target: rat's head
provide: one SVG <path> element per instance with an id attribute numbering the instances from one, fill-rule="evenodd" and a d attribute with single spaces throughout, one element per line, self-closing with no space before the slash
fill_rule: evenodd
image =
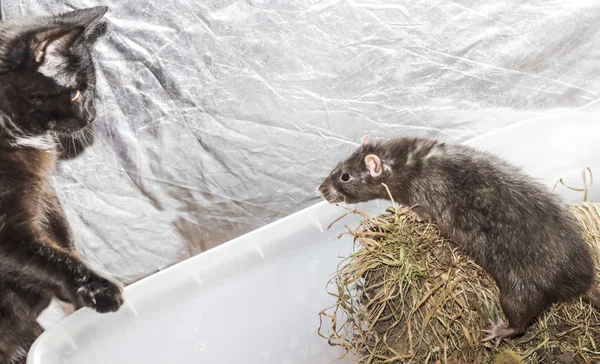
<path id="1" fill-rule="evenodd" d="M 387 193 L 382 184 L 386 182 L 390 174 L 390 168 L 384 164 L 380 156 L 380 145 L 369 141 L 368 137 L 364 136 L 361 141 L 361 147 L 345 160 L 341 162 L 332 170 L 327 178 L 318 186 L 317 190 L 329 203 L 337 203 L 341 202 L 352 203 L 366 202 L 375 199 L 387 197 Z"/>
<path id="2" fill-rule="evenodd" d="M 105 6 L 74 11 L 56 16 L 39 18 L 11 23 L 0 23 L 0 100 L 0 117 L 5 136 L 18 141 L 35 140 L 50 133 L 64 135 L 73 133 L 85 127 L 95 119 L 95 88 L 96 82 L 92 51 L 96 39 L 106 31 L 106 23 L 101 20 L 107 10 Z"/>

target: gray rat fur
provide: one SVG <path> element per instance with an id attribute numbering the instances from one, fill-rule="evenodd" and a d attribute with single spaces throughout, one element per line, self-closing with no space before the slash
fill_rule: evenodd
<path id="1" fill-rule="evenodd" d="M 388 186 L 394 199 L 403 205 L 414 206 L 413 211 L 420 217 L 434 222 L 443 234 L 469 255 L 494 278 L 500 290 L 500 304 L 508 320 L 508 326 L 501 321 L 483 332 L 490 334 L 483 341 L 495 340 L 497 346 L 503 339 L 524 333 L 531 322 L 553 303 L 565 301 L 584 295 L 600 310 L 600 295 L 595 283 L 595 261 L 590 246 L 583 240 L 579 226 L 564 204 L 544 186 L 525 174 L 517 167 L 493 155 L 462 145 L 454 145 L 422 138 L 402 138 L 381 142 L 371 142 L 364 139 L 361 147 L 348 158 L 337 165 L 317 189 L 331 203 L 355 203 L 378 199 L 389 199 L 389 195 L 382 182 Z"/>

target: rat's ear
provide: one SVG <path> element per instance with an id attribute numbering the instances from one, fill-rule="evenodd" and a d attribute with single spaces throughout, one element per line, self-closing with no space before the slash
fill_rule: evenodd
<path id="1" fill-rule="evenodd" d="M 377 177 L 381 175 L 383 170 L 383 166 L 381 160 L 378 156 L 373 154 L 370 154 L 365 157 L 365 164 L 370 173 L 372 177 Z"/>
<path id="2" fill-rule="evenodd" d="M 368 136 L 366 135 L 364 135 L 361 139 L 361 146 L 365 146 L 365 145 L 369 144 L 370 141 Z"/>

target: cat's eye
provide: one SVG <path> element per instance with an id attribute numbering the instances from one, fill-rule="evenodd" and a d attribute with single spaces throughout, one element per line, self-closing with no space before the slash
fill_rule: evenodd
<path id="1" fill-rule="evenodd" d="M 344 172 L 346 173 L 344 173 L 340 176 L 340 180 L 343 182 L 347 182 L 350 181 L 351 177 L 349 174 L 349 173 Z"/>
<path id="2" fill-rule="evenodd" d="M 80 99 L 81 95 L 81 94 L 80 90 L 71 90 L 70 95 L 71 101 L 75 102 L 76 101 Z"/>

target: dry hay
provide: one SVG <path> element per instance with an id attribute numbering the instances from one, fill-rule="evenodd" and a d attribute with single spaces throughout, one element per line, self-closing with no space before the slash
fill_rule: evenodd
<path id="1" fill-rule="evenodd" d="M 330 345 L 343 347 L 346 352 L 345 357 L 356 359 L 362 363 L 582 363 L 600 361 L 600 314 L 583 299 L 555 305 L 532 324 L 525 335 L 511 340 L 505 340 L 498 349 L 491 344 L 481 342 L 482 331 L 499 318 L 505 319 L 499 306 L 498 289 L 489 275 L 441 236 L 433 224 L 412 220 L 409 209 L 389 209 L 381 216 L 371 217 L 357 211 L 364 218 L 355 230 L 348 229 L 360 249 L 342 262 L 336 274 L 330 282 L 336 291 L 331 293 L 336 299 L 336 304 L 320 313 L 321 320 L 331 320 L 333 329 L 326 333 L 320 328 L 318 333 L 328 340 Z M 600 249 L 600 203 L 584 203 L 570 208 L 582 224 L 587 242 Z"/>

